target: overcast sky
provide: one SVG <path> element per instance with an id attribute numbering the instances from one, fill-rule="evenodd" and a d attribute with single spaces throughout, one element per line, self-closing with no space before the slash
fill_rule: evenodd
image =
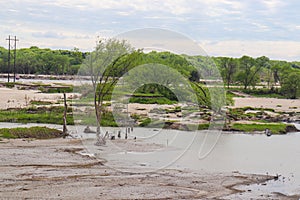
<path id="1" fill-rule="evenodd" d="M 180 33 L 197 42 L 210 56 L 228 56 L 239 57 L 243 55 L 257 56 L 265 55 L 273 59 L 300 60 L 300 1 L 296 0 L 217 0 L 91 0 L 14 0 L 7 1 L 0 0 L 0 46 L 8 47 L 5 39 L 10 35 L 17 36 L 19 40 L 18 47 L 26 47 L 35 46 L 59 49 L 70 49 L 77 47 L 83 51 L 90 50 L 94 47 L 97 36 L 104 37 L 111 37 L 117 34 L 135 29 L 146 28 L 163 28 Z"/>

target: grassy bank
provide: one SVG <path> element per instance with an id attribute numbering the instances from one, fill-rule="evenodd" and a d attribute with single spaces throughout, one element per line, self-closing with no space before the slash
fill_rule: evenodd
<path id="1" fill-rule="evenodd" d="M 54 106 L 52 107 L 33 107 L 18 109 L 0 110 L 0 122 L 26 123 L 39 123 L 52 124 L 56 124 L 63 125 L 63 117 L 64 107 L 60 106 Z M 97 125 L 96 120 L 95 113 L 93 112 L 89 114 L 83 112 L 76 115 L 76 119 L 82 120 L 76 124 L 91 125 Z M 101 124 L 103 126 L 110 126 L 114 127 L 118 125 L 115 123 L 113 116 L 111 112 L 105 112 L 102 117 Z M 74 121 L 72 109 L 69 106 L 67 113 L 67 125 L 74 125 Z"/>
<path id="2" fill-rule="evenodd" d="M 258 131 L 261 132 L 265 130 L 265 129 L 269 129 L 272 133 L 273 134 L 285 134 L 289 131 L 288 130 L 292 125 L 285 124 L 281 123 L 272 124 L 268 123 L 270 124 L 246 124 L 236 123 L 231 126 L 232 130 L 247 132 L 254 132 Z"/>
<path id="3" fill-rule="evenodd" d="M 4 128 L 0 129 L 0 139 L 3 138 L 11 139 L 20 138 L 29 138 L 44 139 L 48 139 L 62 137 L 66 136 L 63 132 L 58 130 L 45 127 L 31 127 L 29 128 Z"/>
<path id="4" fill-rule="evenodd" d="M 97 126 L 97 122 L 95 113 L 93 112 L 91 113 L 81 113 L 83 114 L 77 113 L 75 119 L 76 120 L 77 120 L 76 124 Z M 101 121 L 101 126 L 110 127 L 116 127 L 119 125 L 115 122 L 114 118 L 113 113 L 108 111 L 102 114 Z"/>
<path id="5" fill-rule="evenodd" d="M 284 134 L 288 132 L 295 131 L 295 127 L 291 127 L 291 125 L 284 124 L 279 121 L 274 121 L 278 123 L 268 123 L 273 118 L 266 118 L 268 114 L 264 111 L 275 112 L 271 109 L 256 108 L 246 107 L 244 108 L 229 109 L 229 117 L 237 123 L 232 124 L 228 130 L 247 132 L 252 132 L 263 131 L 267 128 L 270 129 L 273 134 Z M 61 106 L 41 107 L 32 106 L 27 108 L 17 109 L 0 110 L 0 122 L 29 123 L 34 123 L 63 124 L 63 117 L 64 107 Z M 138 126 L 145 127 L 165 128 L 185 130 L 201 130 L 208 129 L 210 123 L 198 124 L 181 125 L 176 121 L 170 121 L 164 122 L 157 119 L 151 119 L 146 116 L 135 115 L 130 115 L 136 122 Z M 77 124 L 97 126 L 94 110 L 91 106 L 90 111 L 79 112 L 74 116 Z M 101 125 L 108 127 L 114 127 L 118 126 L 114 119 L 113 114 L 109 111 L 105 111 L 102 116 Z M 72 109 L 69 106 L 67 114 L 67 125 L 74 125 L 74 121 Z M 181 107 L 174 107 L 176 108 L 161 110 L 161 113 L 176 113 L 181 111 Z M 238 123 L 240 120 L 251 121 L 251 124 Z M 258 111 L 254 113 L 244 113 L 250 110 Z M 204 119 L 207 115 L 205 113 L 200 116 Z M 160 110 L 157 110 L 158 114 Z"/>
<path id="6" fill-rule="evenodd" d="M 231 86 L 230 91 L 238 91 L 255 97 L 262 98 L 281 98 L 281 99 L 285 98 L 284 95 L 281 94 L 279 89 L 276 88 L 274 89 L 261 88 L 245 89 L 238 87 L 232 87 Z"/>
<path id="7" fill-rule="evenodd" d="M 3 122 L 27 123 L 40 123 L 59 124 L 63 124 L 63 115 L 64 107 L 58 106 L 54 106 L 56 107 L 33 107 L 18 109 L 1 110 L 0 113 L 0 121 Z M 67 124 L 69 125 L 73 125 L 74 123 L 73 117 L 72 115 L 72 111 L 69 107 L 67 117 Z"/>

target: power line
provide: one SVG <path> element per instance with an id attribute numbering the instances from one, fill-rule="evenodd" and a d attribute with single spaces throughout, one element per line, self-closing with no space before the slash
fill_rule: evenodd
<path id="1" fill-rule="evenodd" d="M 10 67 L 11 61 L 10 62 L 11 58 L 11 49 L 15 50 L 14 51 L 13 57 L 14 61 L 13 70 L 14 83 L 16 79 L 16 55 L 17 41 L 19 41 L 16 37 L 15 35 L 14 38 L 9 35 L 8 39 L 7 39 L 9 44 L 8 45 L 8 82 L 10 82 L 10 71 L 11 65 Z M 13 42 L 13 43 L 11 42 L 12 40 Z"/>

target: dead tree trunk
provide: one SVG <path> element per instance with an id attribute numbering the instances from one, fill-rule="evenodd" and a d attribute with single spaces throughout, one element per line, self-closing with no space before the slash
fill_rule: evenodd
<path id="1" fill-rule="evenodd" d="M 64 99 L 64 107 L 63 122 L 63 133 L 66 134 L 67 134 L 67 130 L 68 132 L 67 127 L 67 106 L 66 97 L 66 93 L 63 93 Z"/>

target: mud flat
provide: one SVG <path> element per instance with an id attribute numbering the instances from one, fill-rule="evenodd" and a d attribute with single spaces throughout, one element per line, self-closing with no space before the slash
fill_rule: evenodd
<path id="1" fill-rule="evenodd" d="M 52 102 L 54 103 L 63 98 L 62 94 L 56 93 L 51 94 L 41 93 L 37 90 L 19 90 L 15 88 L 12 89 L 8 88 L 0 88 L 0 109 L 15 108 L 22 108 L 28 106 L 32 100 L 37 101 L 47 101 Z M 73 94 L 69 93 L 68 95 L 67 93 L 67 98 L 71 98 Z"/>
<path id="2" fill-rule="evenodd" d="M 274 111 L 289 112 L 300 112 L 300 99 L 287 99 L 267 98 L 246 97 L 244 98 L 236 97 L 234 98 L 233 98 L 235 103 L 234 104 L 233 108 L 253 107 L 256 108 L 270 108 L 276 110 Z"/>
<path id="3" fill-rule="evenodd" d="M 1 195 L 0 199 L 18 199 L 20 198 L 31 199 L 127 199 L 225 199 L 231 195 L 237 195 L 243 191 L 236 189 L 238 186 L 245 185 L 262 183 L 274 177 L 269 176 L 245 174 L 241 174 L 237 172 L 227 173 L 210 173 L 182 170 L 166 169 L 148 173 L 137 174 L 120 172 L 106 166 L 106 161 L 85 156 L 78 154 L 84 148 L 78 139 L 24 140 L 17 139 L 15 140 L 3 140 L 0 144 L 0 191 Z M 272 199 L 276 198 L 285 199 L 295 199 L 295 197 L 288 197 L 277 194 L 262 194 L 264 199 Z"/>

